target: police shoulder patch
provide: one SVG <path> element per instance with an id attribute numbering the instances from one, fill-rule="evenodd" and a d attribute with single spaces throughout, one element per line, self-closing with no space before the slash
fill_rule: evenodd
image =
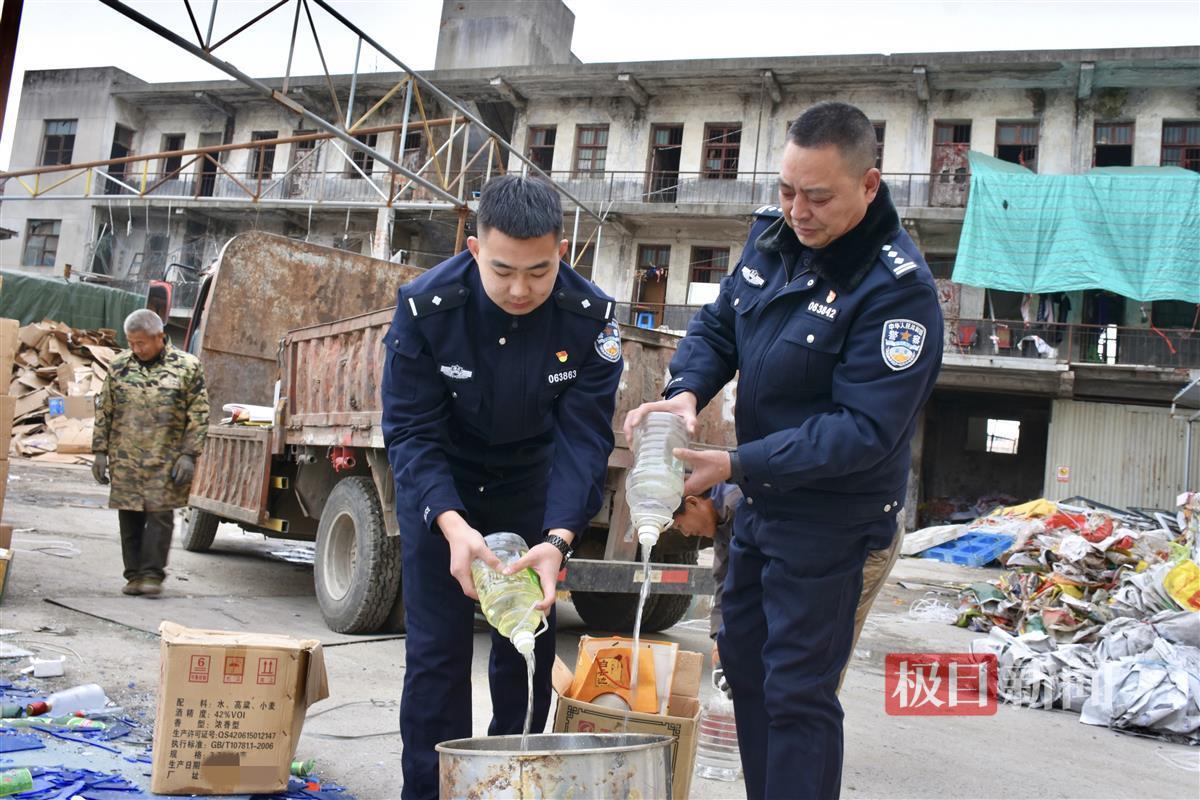
<path id="1" fill-rule="evenodd" d="M 903 319 L 890 319 L 883 324 L 881 339 L 881 352 L 884 363 L 894 371 L 902 371 L 914 365 L 920 356 L 925 342 L 926 328 L 913 320 Z"/>
<path id="2" fill-rule="evenodd" d="M 754 211 L 755 216 L 777 218 L 782 216 L 782 211 L 780 207 L 772 205 L 763 205 Z"/>
<path id="3" fill-rule="evenodd" d="M 595 344 L 596 352 L 604 359 L 615 364 L 622 356 L 619 325 L 615 319 L 610 319 L 608 323 L 598 335 Z"/>
<path id="4" fill-rule="evenodd" d="M 413 317 L 420 318 L 439 312 L 459 307 L 467 302 L 468 291 L 465 286 L 454 284 L 411 296 L 406 299 Z"/>
<path id="5" fill-rule="evenodd" d="M 881 249 L 881 259 L 892 273 L 894 278 L 898 279 L 918 269 L 918 263 L 893 244 L 884 244 Z"/>
<path id="6" fill-rule="evenodd" d="M 555 293 L 555 300 L 557 305 L 564 310 L 597 320 L 610 320 L 613 311 L 612 302 L 588 293 L 563 289 Z"/>

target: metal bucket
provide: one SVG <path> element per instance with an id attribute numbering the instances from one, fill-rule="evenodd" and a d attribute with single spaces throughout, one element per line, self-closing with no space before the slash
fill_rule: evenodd
<path id="1" fill-rule="evenodd" d="M 443 800 L 521 798 L 532 800 L 595 798 L 670 798 L 672 793 L 670 757 L 673 737 L 647 734 L 556 734 L 529 735 L 527 749 L 521 750 L 520 735 L 473 738 L 448 741 L 437 745 L 440 767 L 440 796 Z"/>

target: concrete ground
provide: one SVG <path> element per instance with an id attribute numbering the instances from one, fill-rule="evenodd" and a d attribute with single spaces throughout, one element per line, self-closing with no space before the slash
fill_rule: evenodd
<path id="1" fill-rule="evenodd" d="M 989 717 L 890 717 L 884 711 L 883 661 L 889 651 L 963 652 L 977 635 L 944 624 L 912 620 L 906 612 L 929 587 L 906 589 L 897 583 L 979 580 L 991 574 L 917 559 L 901 560 L 880 596 L 860 642 L 841 698 L 846 709 L 843 796 L 870 798 L 946 797 L 1067 798 L 1197 798 L 1200 760 L 1196 749 L 1082 725 L 1075 714 L 1005 706 Z M 21 631 L 4 639 L 32 648 L 39 643 L 70 649 L 66 677 L 41 681 L 48 691 L 83 682 L 97 682 L 130 711 L 152 721 L 159 652 L 155 635 L 45 602 L 54 597 L 116 596 L 122 584 L 116 513 L 105 508 L 105 488 L 94 485 L 86 468 L 42 465 L 14 460 L 3 519 L 16 528 L 14 561 L 0 619 L 0 627 Z M 402 638 L 327 647 L 326 656 L 332 696 L 311 709 L 297 757 L 317 757 L 322 777 L 340 783 L 361 800 L 391 800 L 399 795 L 401 742 L 396 730 L 405 645 Z M 285 561 L 291 543 L 271 542 L 223 525 L 211 554 L 191 554 L 178 547 L 172 551 L 167 593 L 224 602 L 228 614 L 213 614 L 212 628 L 251 607 L 275 614 L 313 605 L 311 566 Z M 478 632 L 474 676 L 474 730 L 482 735 L 491 713 L 486 678 L 486 633 Z M 709 652 L 706 622 L 693 618 L 658 636 L 688 649 Z M 569 602 L 560 602 L 559 655 L 571 662 L 584 627 Z M 693 798 L 744 798 L 742 784 L 694 779 Z M 0 678 L 11 678 L 21 662 L 0 660 Z M 156 600 L 128 597 L 129 608 L 140 612 Z M 39 626 L 65 626 L 63 632 L 35 631 Z M 51 542 L 74 547 L 45 547 Z"/>

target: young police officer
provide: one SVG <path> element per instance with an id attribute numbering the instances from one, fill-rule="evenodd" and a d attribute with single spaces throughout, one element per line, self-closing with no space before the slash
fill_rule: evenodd
<path id="1" fill-rule="evenodd" d="M 942 320 L 931 272 L 903 229 L 875 163 L 874 127 L 860 110 L 843 103 L 821 103 L 809 109 L 790 127 L 780 170 L 781 207 L 759 209 L 739 264 L 722 282 L 718 299 L 697 313 L 671 364 L 665 400 L 633 410 L 625 423 L 631 428 L 647 410 L 671 410 L 694 424 L 695 415 L 738 370 L 737 451 L 680 452 L 694 468 L 687 490 L 690 494 L 726 479 L 738 484 L 746 496 L 735 517 L 718 645 L 732 693 L 749 798 L 831 798 L 839 795 L 842 764 L 842 709 L 836 696 L 839 674 L 849 657 L 867 552 L 886 548 L 893 540 L 910 467 L 909 445 L 917 416 L 932 391 L 941 362 Z"/>
<path id="2" fill-rule="evenodd" d="M 406 669 L 401 709 L 403 798 L 432 798 L 438 796 L 437 742 L 471 736 L 471 668 L 475 593 L 469 569 L 473 558 L 499 565 L 482 540 L 487 533 L 510 530 L 524 537 L 532 549 L 516 568 L 533 567 L 540 576 L 550 630 L 537 639 L 533 730 L 541 732 L 548 714 L 554 646 L 555 579 L 574 541 L 600 507 L 608 457 L 613 445 L 612 418 L 622 363 L 612 299 L 560 262 L 568 243 L 560 240 L 562 213 L 558 195 L 546 182 L 506 175 L 484 185 L 477 213 L 478 237 L 469 237 L 467 251 L 444 262 L 400 289 L 395 317 L 386 339 L 387 355 L 382 386 L 384 435 L 396 483 L 406 625 Z M 493 712 L 489 735 L 521 733 L 527 701 L 525 664 L 510 642 L 493 631 L 489 673 Z"/>

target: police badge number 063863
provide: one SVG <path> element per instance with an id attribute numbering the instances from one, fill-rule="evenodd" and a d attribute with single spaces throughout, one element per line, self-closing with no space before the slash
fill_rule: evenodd
<path id="1" fill-rule="evenodd" d="M 596 351 L 601 357 L 610 362 L 615 363 L 620 360 L 622 352 L 621 347 L 619 325 L 615 319 L 611 319 L 597 337 L 595 344 Z"/>
<path id="2" fill-rule="evenodd" d="M 894 319 L 884 322 L 881 338 L 881 352 L 885 364 L 894 371 L 902 371 L 914 365 L 919 357 L 925 342 L 926 328 L 919 323 L 906 319 Z"/>

